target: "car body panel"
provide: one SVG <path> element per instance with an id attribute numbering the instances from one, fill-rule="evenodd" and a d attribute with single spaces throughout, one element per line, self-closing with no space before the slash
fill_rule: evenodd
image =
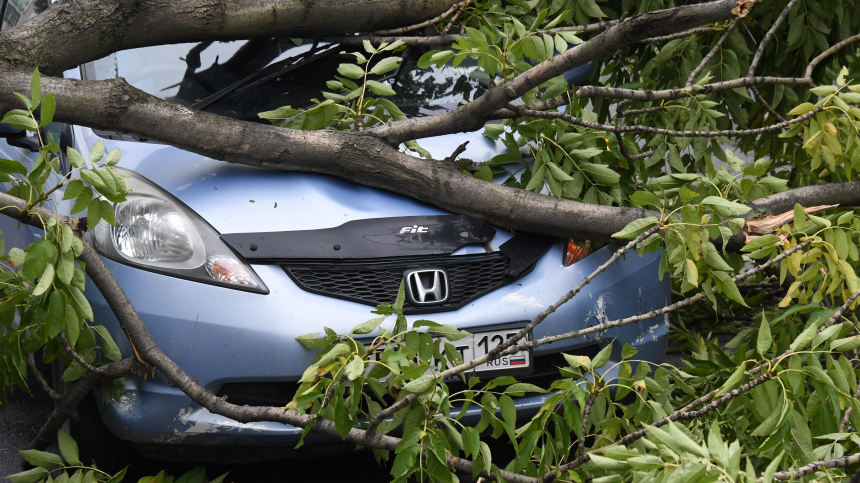
<path id="1" fill-rule="evenodd" d="M 253 266 L 271 291 L 265 296 L 202 284 L 194 284 L 107 261 L 109 267 L 122 284 L 162 351 L 205 387 L 216 392 L 223 383 L 236 382 L 297 381 L 312 362 L 315 352 L 300 345 L 294 338 L 327 326 L 340 333 L 348 333 L 355 325 L 372 317 L 369 306 L 303 292 L 275 264 Z M 275 423 L 240 424 L 212 414 L 194 403 L 179 390 L 169 386 L 161 375 L 146 381 L 130 378 L 123 398 L 104 407 L 104 421 L 115 434 L 133 442 L 194 445 L 289 446 L 297 442 L 302 430 Z M 561 246 L 554 246 L 539 262 L 531 274 L 478 299 L 458 311 L 407 317 L 411 322 L 423 318 L 469 330 L 488 328 L 498 324 L 529 321 L 585 277 L 611 254 L 608 246 L 570 267 L 561 268 Z M 641 257 L 631 255 L 615 264 L 535 329 L 534 338 L 575 330 L 603 321 L 646 312 L 665 305 L 669 297 L 668 280 L 655 284 L 653 277 L 659 263 L 659 253 Z M 535 356 L 619 338 L 611 360 L 620 361 L 620 349 L 624 342 L 640 350 L 639 358 L 656 363 L 662 362 L 668 328 L 666 320 L 661 318 L 610 330 L 604 333 L 535 348 Z M 125 355 L 132 352 L 110 310 L 93 285 L 86 288 L 98 321 L 107 326 Z M 536 411 L 546 396 L 520 398 L 517 403 L 524 411 Z M 308 439 L 307 444 L 332 441 L 323 437 Z"/>

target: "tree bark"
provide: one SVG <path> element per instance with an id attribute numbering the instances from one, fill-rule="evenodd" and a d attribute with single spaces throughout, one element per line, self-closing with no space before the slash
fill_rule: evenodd
<path id="1" fill-rule="evenodd" d="M 401 1 L 379 0 L 269 0 L 265 2 L 250 0 L 61 0 L 30 21 L 0 34 L 0 57 L 19 65 L 40 67 L 43 72 L 53 75 L 120 50 L 162 44 L 277 37 L 303 38 L 312 35 L 341 34 L 406 26 L 441 14 L 455 4 L 456 0 L 419 0 Z"/>

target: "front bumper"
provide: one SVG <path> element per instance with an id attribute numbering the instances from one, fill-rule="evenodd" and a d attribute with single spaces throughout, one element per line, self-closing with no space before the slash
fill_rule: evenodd
<path id="1" fill-rule="evenodd" d="M 348 333 L 355 325 L 372 317 L 370 306 L 309 293 L 299 289 L 278 265 L 257 265 L 253 267 L 271 291 L 268 295 L 255 294 L 164 276 L 104 260 L 123 287 L 162 351 L 205 387 L 216 393 L 224 383 L 296 381 L 313 361 L 315 352 L 302 347 L 294 338 L 329 327 L 340 333 Z M 129 377 L 123 397 L 102 407 L 102 417 L 109 430 L 123 440 L 146 445 L 273 447 L 291 447 L 298 442 L 303 429 L 277 423 L 265 422 L 242 424 L 212 413 L 192 402 L 182 391 L 169 385 L 161 373 L 147 380 Z M 641 258 L 632 253 L 608 268 L 570 302 L 548 317 L 534 332 L 534 338 L 561 333 L 618 318 L 643 313 L 666 305 L 670 296 L 668 278 L 661 283 L 656 280 L 660 254 L 649 254 Z M 561 267 L 561 246 L 555 246 L 538 261 L 532 273 L 453 312 L 407 316 L 410 322 L 423 318 L 466 329 L 530 320 L 561 297 L 611 255 L 607 247 L 568 268 Z M 620 361 L 621 347 L 626 343 L 639 350 L 638 359 L 662 363 L 668 331 L 668 319 L 651 320 L 578 339 L 568 340 L 534 349 L 534 355 L 555 353 L 617 339 L 611 361 Z M 89 281 L 86 292 L 94 310 L 96 323 L 106 325 L 125 356 L 133 351 L 98 289 Z M 520 398 L 516 404 L 522 418 L 535 413 L 547 396 Z M 306 445 L 332 443 L 333 439 L 312 434 L 305 438 Z"/>

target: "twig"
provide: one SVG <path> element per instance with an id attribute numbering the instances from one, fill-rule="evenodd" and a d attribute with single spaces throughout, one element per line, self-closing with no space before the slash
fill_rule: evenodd
<path id="1" fill-rule="evenodd" d="M 25 356 L 24 358 L 29 368 L 38 382 L 42 390 L 52 399 L 56 401 L 60 399 L 60 397 L 52 388 L 47 382 L 41 372 L 36 366 L 29 356 Z"/>
<path id="2" fill-rule="evenodd" d="M 750 91 L 752 92 L 757 101 L 764 106 L 766 110 L 780 122 L 787 122 L 787 120 L 782 116 L 773 108 L 766 101 L 755 86 L 749 86 Z"/>
<path id="3" fill-rule="evenodd" d="M 74 351 L 65 335 L 61 331 L 58 336 L 58 337 L 66 352 L 74 359 L 80 364 L 88 371 L 100 375 L 104 375 L 104 372 L 99 368 L 93 366 L 87 362 L 84 358 Z"/>
<path id="4" fill-rule="evenodd" d="M 804 476 L 812 474 L 821 469 L 840 468 L 846 467 L 854 464 L 860 462 L 860 453 L 856 453 L 852 455 L 830 460 L 815 462 L 809 464 L 798 468 L 793 471 L 786 471 L 778 472 L 773 475 L 773 480 L 778 481 L 785 481 L 799 479 Z M 764 478 L 760 477 L 755 481 L 758 483 L 764 482 Z"/>
<path id="5" fill-rule="evenodd" d="M 653 150 L 649 150 L 645 152 L 635 155 L 631 155 L 623 141 L 622 135 L 618 133 L 614 133 L 619 147 L 619 151 L 622 155 L 626 159 L 631 162 L 641 159 L 646 158 L 651 156 L 654 152 Z"/>
<path id="6" fill-rule="evenodd" d="M 630 89 L 589 85 L 576 88 L 549 99 L 537 101 L 533 108 L 537 110 L 550 110 L 568 104 L 572 98 L 591 98 L 600 97 L 624 99 L 628 100 L 618 104 L 618 109 L 635 102 L 645 102 L 677 99 L 696 94 L 706 94 L 754 85 L 773 84 L 812 86 L 812 80 L 807 78 L 757 76 L 753 77 L 746 77 L 703 85 L 701 89 L 695 91 L 692 86 L 679 89 L 649 90 Z"/>
<path id="7" fill-rule="evenodd" d="M 578 444 L 580 458 L 584 453 L 584 448 L 587 430 L 588 426 L 588 422 L 591 410 L 596 399 L 597 387 L 589 396 L 586 402 L 584 409 L 582 420 L 583 420 L 581 433 Z"/>
<path id="8" fill-rule="evenodd" d="M 729 26 L 714 46 L 695 69 L 691 73 L 686 82 L 686 87 L 690 87 L 705 67 L 713 58 L 722 46 L 732 32 L 737 26 L 741 18 L 736 17 Z"/>
<path id="9" fill-rule="evenodd" d="M 457 10 L 448 23 L 444 28 L 441 33 L 441 35 L 446 35 L 454 23 L 458 18 L 465 8 L 467 2 L 460 6 Z"/>
<path id="10" fill-rule="evenodd" d="M 643 43 L 651 43 L 672 40 L 689 36 L 702 33 L 712 33 L 716 31 L 716 27 L 701 27 L 699 28 L 695 28 L 685 31 L 667 35 L 649 38 L 644 39 L 639 42 Z"/>
<path id="11" fill-rule="evenodd" d="M 858 289 L 844 303 L 828 320 L 818 331 L 818 333 L 826 329 L 831 326 L 841 317 L 843 312 L 847 310 L 852 303 L 860 296 L 860 289 Z"/>
<path id="12" fill-rule="evenodd" d="M 632 109 L 621 112 L 616 116 L 620 118 L 636 115 L 665 111 L 663 110 L 667 109 L 663 105 L 646 108 L 638 109 Z"/>
<path id="13" fill-rule="evenodd" d="M 549 34 L 563 32 L 592 33 L 605 30 L 623 21 L 626 18 L 623 16 L 617 20 L 602 21 L 590 24 L 572 26 L 558 27 L 551 29 L 543 30 L 539 30 L 534 33 Z"/>
<path id="14" fill-rule="evenodd" d="M 756 129 L 736 130 L 694 131 L 686 131 L 672 130 L 641 125 L 621 126 L 619 127 L 582 120 L 561 112 L 553 111 L 538 111 L 515 106 L 509 104 L 507 109 L 523 116 L 527 116 L 548 119 L 562 119 L 572 124 L 597 130 L 616 133 L 635 132 L 640 132 L 678 137 L 703 137 L 712 138 L 725 136 L 729 137 L 752 136 L 783 129 L 793 124 L 805 121 L 824 109 L 822 105 L 792 120 Z"/>
<path id="15" fill-rule="evenodd" d="M 452 154 L 443 160 L 443 162 L 448 163 L 452 163 L 456 161 L 457 157 L 465 151 L 470 141 L 465 141 L 456 148 Z"/>
<path id="16" fill-rule="evenodd" d="M 839 432 L 844 432 L 849 422 L 849 419 L 852 413 L 852 407 L 849 405 L 845 411 L 844 415 L 840 423 Z M 860 399 L 860 384 L 858 384 L 855 393 L 855 399 Z M 857 428 L 854 429 L 857 430 Z"/>
<path id="17" fill-rule="evenodd" d="M 383 43 L 391 44 L 396 41 L 400 41 L 409 46 L 425 46 L 448 45 L 452 44 L 459 35 L 457 34 L 446 34 L 437 36 L 388 36 L 366 35 L 322 36 L 313 36 L 309 38 L 318 40 L 346 45 L 362 45 L 364 41 L 369 41 L 373 46 L 378 46 Z"/>
<path id="18" fill-rule="evenodd" d="M 761 41 L 748 70 L 748 77 L 752 77 L 763 54 L 766 47 L 774 36 L 776 31 L 786 19 L 789 13 L 798 2 L 800 0 L 791 0 L 783 10 Z"/>
<path id="19" fill-rule="evenodd" d="M 814 58 L 808 65 L 804 76 L 811 81 L 813 70 L 820 62 L 834 53 L 838 50 L 847 45 L 860 39 L 860 33 L 851 37 L 845 39 L 835 44 Z"/>
<path id="20" fill-rule="evenodd" d="M 373 32 L 376 35 L 395 35 L 404 33 L 428 26 L 440 21 L 457 10 L 466 6 L 472 0 L 466 0 L 453 5 L 446 11 L 438 16 L 420 23 L 404 27 L 394 29 L 384 30 Z"/>

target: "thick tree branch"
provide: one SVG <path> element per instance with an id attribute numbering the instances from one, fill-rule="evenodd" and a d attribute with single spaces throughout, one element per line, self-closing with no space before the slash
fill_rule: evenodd
<path id="1" fill-rule="evenodd" d="M 281 37 L 302 38 L 317 35 L 341 35 L 347 32 L 365 32 L 413 24 L 438 15 L 450 9 L 456 0 L 414 0 L 407 2 L 394 2 L 387 0 L 359 0 L 347 2 L 332 0 L 313 1 L 271 0 L 264 2 L 249 0 L 176 0 L 169 2 L 154 0 L 129 1 L 125 0 L 61 0 L 29 22 L 0 33 L 0 57 L 31 69 L 38 65 L 44 73 L 55 74 L 120 50 L 146 46 L 176 43 Z"/>

